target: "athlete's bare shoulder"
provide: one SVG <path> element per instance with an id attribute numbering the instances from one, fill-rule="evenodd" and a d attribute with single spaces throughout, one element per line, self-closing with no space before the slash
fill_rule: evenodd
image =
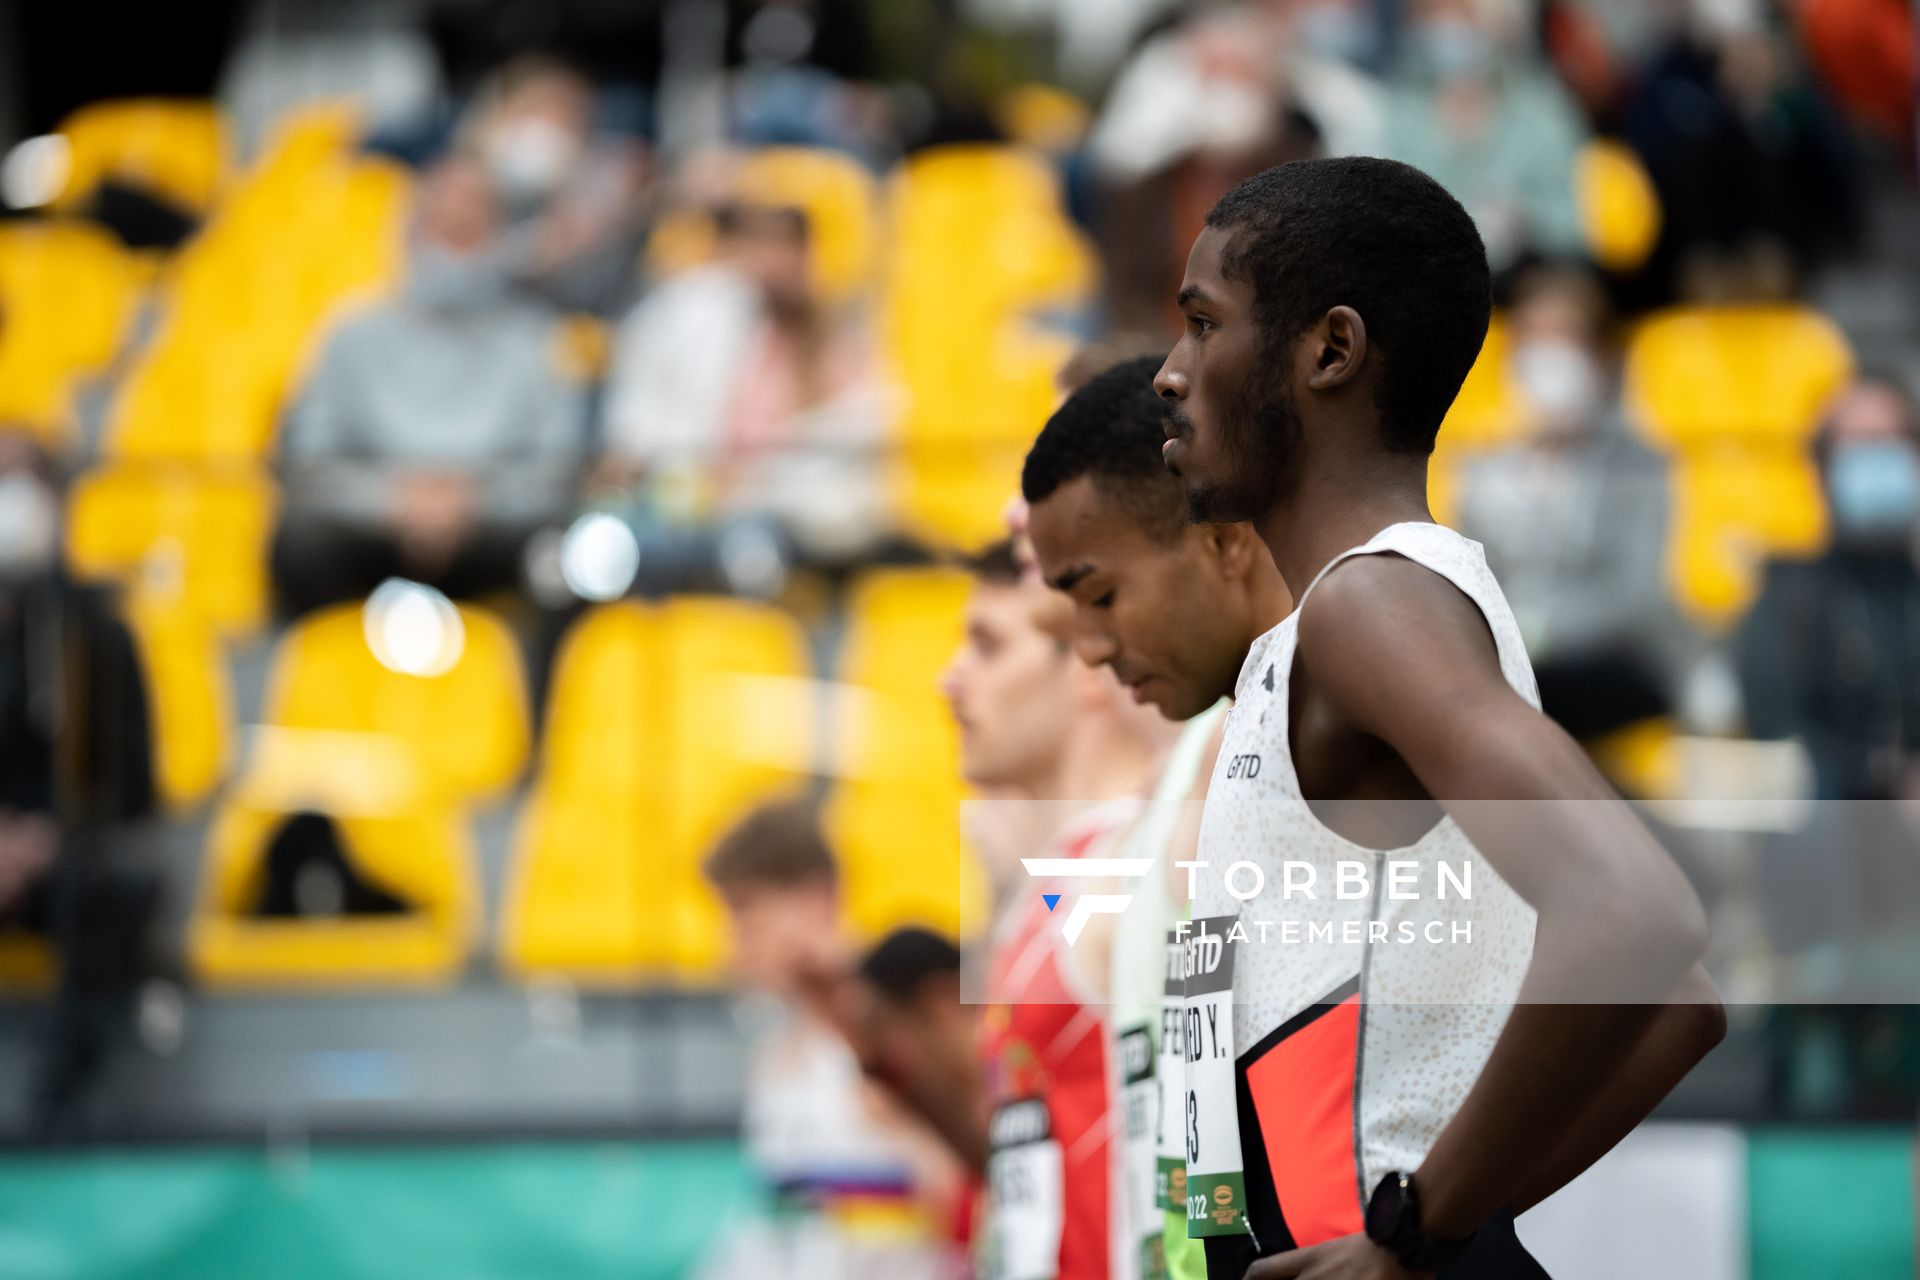
<path id="1" fill-rule="evenodd" d="M 1443 714 L 1448 703 L 1476 692 L 1494 696 L 1507 689 L 1492 633 L 1479 607 L 1446 577 L 1395 553 L 1358 555 L 1336 564 L 1309 593 L 1301 609 L 1297 662 L 1318 694 L 1327 697 L 1356 729 L 1386 737 L 1382 726 L 1406 715 Z"/>

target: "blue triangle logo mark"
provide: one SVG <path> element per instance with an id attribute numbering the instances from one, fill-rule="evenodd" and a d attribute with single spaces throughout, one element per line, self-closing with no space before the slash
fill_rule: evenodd
<path id="1" fill-rule="evenodd" d="M 1056 907 L 1062 895 L 1055 893 L 1041 895 L 1049 911 L 1052 912 Z"/>

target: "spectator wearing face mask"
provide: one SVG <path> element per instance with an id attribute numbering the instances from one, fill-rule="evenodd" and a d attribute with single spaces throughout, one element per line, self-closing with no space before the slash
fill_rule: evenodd
<path id="1" fill-rule="evenodd" d="M 718 252 L 715 261 L 664 281 L 624 319 L 615 341 L 604 408 L 607 452 L 599 473 L 608 486 L 643 479 L 675 518 L 770 517 L 783 525 L 807 552 L 830 558 L 850 555 L 877 537 L 886 515 L 880 463 L 884 398 L 869 347 L 858 327 L 819 293 L 812 268 L 810 226 L 799 209 L 738 202 L 717 212 Z"/>
<path id="2" fill-rule="evenodd" d="M 559 330 L 551 312 L 512 295 L 500 251 L 499 216 L 484 174 L 469 161 L 446 160 L 421 180 L 410 248 L 408 278 L 400 296 L 345 323 L 331 338 L 288 417 L 280 451 L 285 513 L 273 549 L 273 572 L 287 614 L 363 595 L 388 576 L 406 576 L 463 597 L 513 587 L 519 580 L 522 547 L 532 530 L 566 516 L 583 450 L 584 388 L 563 370 Z"/>
<path id="3" fill-rule="evenodd" d="M 1920 573 L 1915 564 L 1916 530 L 1920 530 L 1920 423 L 1910 391 L 1889 375 L 1865 374 L 1837 398 L 1815 443 L 1830 509 L 1831 547 L 1812 561 L 1777 561 L 1768 566 L 1763 592 L 1740 631 L 1738 653 L 1749 728 L 1756 738 L 1799 738 L 1811 757 L 1819 797 L 1837 799 L 1920 798 Z"/>
<path id="4" fill-rule="evenodd" d="M 1587 131 L 1571 98 L 1538 60 L 1524 53 L 1526 11 L 1511 0 L 1414 0 L 1402 39 L 1401 73 L 1387 105 L 1385 154 L 1427 171 L 1457 197 L 1475 219 L 1496 275 L 1535 255 L 1551 258 L 1576 255 L 1583 249 L 1573 181 L 1574 162 Z"/>
<path id="5" fill-rule="evenodd" d="M 1669 511 L 1668 487 L 1660 460 L 1629 433 L 1619 412 L 1616 372 L 1604 341 L 1605 304 L 1592 277 L 1575 268 L 1538 268 L 1519 279 L 1508 315 L 1510 342 L 1507 372 L 1528 420 L 1519 443 L 1474 459 L 1461 471 L 1458 519 L 1461 530 L 1484 545 L 1489 563 L 1500 577 L 1533 657 L 1545 710 L 1582 740 L 1665 711 L 1680 628 L 1664 591 L 1664 557 Z"/>
<path id="6" fill-rule="evenodd" d="M 1134 51 L 1109 91 L 1086 145 L 1086 161 L 1100 188 L 1095 229 L 1103 245 L 1108 312 L 1116 329 L 1156 332 L 1166 325 L 1190 244 L 1215 201 L 1236 182 L 1273 165 L 1317 154 L 1364 155 L 1382 152 L 1386 90 L 1359 65 L 1378 42 L 1377 20 L 1365 0 L 1266 0 L 1258 4 L 1194 6 Z"/>
<path id="7" fill-rule="evenodd" d="M 459 130 L 460 150 L 483 168 L 505 220 L 500 255 L 515 286 L 564 310 L 610 315 L 628 300 L 640 244 L 646 153 L 638 139 L 596 129 L 597 104 L 591 83 L 565 64 L 530 56 L 507 64 L 481 85 Z"/>

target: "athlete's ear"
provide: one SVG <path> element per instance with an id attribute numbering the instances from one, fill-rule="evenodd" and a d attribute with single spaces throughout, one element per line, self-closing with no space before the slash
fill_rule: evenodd
<path id="1" fill-rule="evenodd" d="M 1248 574 L 1254 550 L 1263 555 L 1267 553 L 1248 523 L 1228 523 L 1203 526 L 1212 541 L 1223 575 L 1230 580 L 1240 580 Z"/>
<path id="2" fill-rule="evenodd" d="M 1349 306 L 1338 305 L 1328 310 L 1308 336 L 1313 363 L 1307 381 L 1308 388 L 1317 391 L 1334 390 L 1357 377 L 1367 355 L 1368 341 L 1365 324 L 1359 313 Z"/>

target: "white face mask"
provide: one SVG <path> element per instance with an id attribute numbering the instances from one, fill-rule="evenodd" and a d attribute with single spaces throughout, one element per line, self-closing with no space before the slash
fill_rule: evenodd
<path id="1" fill-rule="evenodd" d="M 1561 339 L 1538 339 L 1520 344 L 1509 357 L 1509 371 L 1527 399 L 1546 415 L 1550 424 L 1566 427 L 1581 427 L 1598 406 L 1602 395 L 1601 377 L 1595 359 L 1579 344 Z"/>
<path id="2" fill-rule="evenodd" d="M 0 476 L 0 577 L 11 578 L 27 577 L 49 565 L 54 557 L 59 515 L 54 496 L 39 479 L 26 471 L 12 471 Z"/>
<path id="3" fill-rule="evenodd" d="M 494 179 L 509 195 L 519 198 L 543 197 L 552 193 L 573 169 L 582 149 L 581 141 L 568 130 L 550 121 L 532 118 L 507 123 L 495 132 L 486 149 L 486 164 Z"/>

